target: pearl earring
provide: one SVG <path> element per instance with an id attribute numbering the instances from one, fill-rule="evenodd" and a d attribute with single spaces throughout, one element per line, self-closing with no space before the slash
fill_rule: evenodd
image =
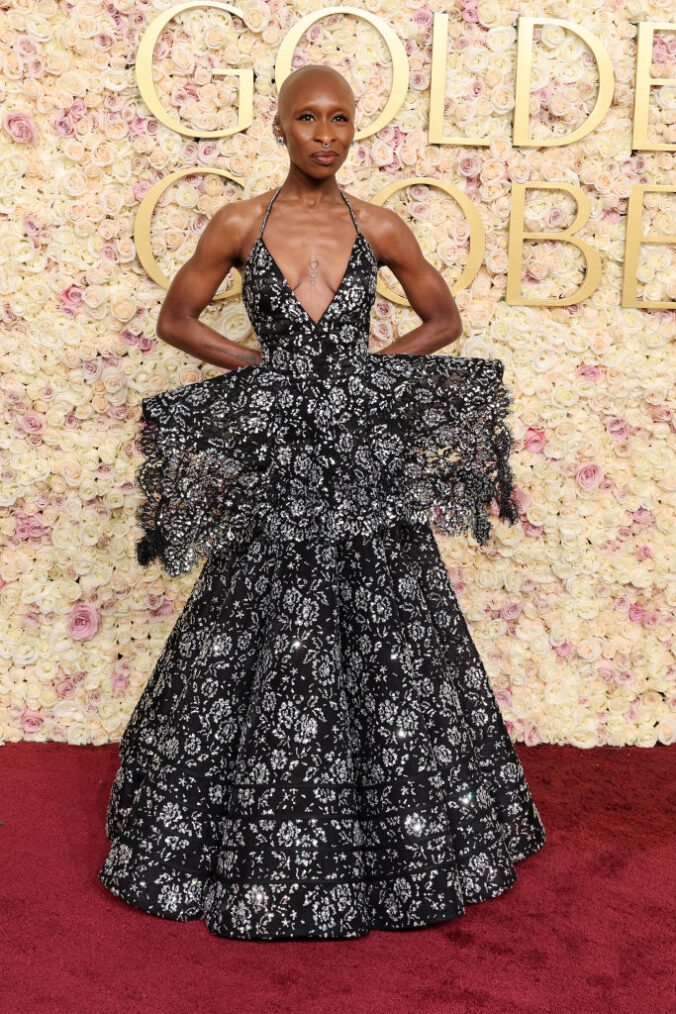
<path id="1" fill-rule="evenodd" d="M 282 145 L 286 144 L 285 138 L 280 134 L 275 134 L 275 139 L 278 144 Z"/>

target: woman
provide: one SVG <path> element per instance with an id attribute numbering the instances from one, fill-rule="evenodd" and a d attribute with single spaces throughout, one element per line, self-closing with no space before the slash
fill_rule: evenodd
<path id="1" fill-rule="evenodd" d="M 341 938 L 426 925 L 463 914 L 465 905 L 499 895 L 516 880 L 515 864 L 544 845 L 545 833 L 479 655 L 460 612 L 429 524 L 451 534 L 470 528 L 481 543 L 489 537 L 489 509 L 511 524 L 518 520 L 509 465 L 508 398 L 501 361 L 429 355 L 459 337 L 462 323 L 442 276 L 425 261 L 411 232 L 394 213 L 346 196 L 334 176 L 346 156 L 354 133 L 354 96 L 342 76 L 326 66 L 308 66 L 290 75 L 281 87 L 273 129 L 292 162 L 285 183 L 274 191 L 224 207 L 209 223 L 191 260 L 176 274 L 157 321 L 161 338 L 230 372 L 143 400 L 143 417 L 139 562 L 159 559 L 173 576 L 208 558 L 124 732 L 105 827 L 112 844 L 99 875 L 107 889 L 150 914 L 178 920 L 202 919 L 215 935 L 248 939 Z M 376 356 L 367 350 L 378 263 L 392 267 L 423 324 Z M 241 348 L 199 321 L 200 314 L 233 264 L 243 268 L 243 299 L 262 351 Z"/>

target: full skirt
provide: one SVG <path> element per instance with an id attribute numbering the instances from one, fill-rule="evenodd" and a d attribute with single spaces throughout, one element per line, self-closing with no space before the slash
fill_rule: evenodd
<path id="1" fill-rule="evenodd" d="M 214 935 L 252 940 L 358 938 L 373 929 L 400 931 L 462 916 L 466 905 L 500 895 L 516 881 L 515 864 L 542 848 L 545 832 L 484 667 L 466 626 L 429 524 L 402 520 L 369 534 L 287 541 L 260 533 L 207 559 L 121 738 L 119 767 L 110 795 L 105 829 L 111 845 L 98 876 L 106 888 L 127 902 L 156 916 L 182 921 L 202 919 Z"/>

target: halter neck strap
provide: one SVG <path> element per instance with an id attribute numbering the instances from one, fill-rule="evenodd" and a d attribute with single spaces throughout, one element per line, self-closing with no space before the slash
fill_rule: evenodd
<path id="1" fill-rule="evenodd" d="M 351 217 L 357 233 L 358 235 L 360 231 L 354 212 L 350 203 L 348 199 L 342 190 L 340 190 L 341 195 L 347 205 L 350 212 Z"/>
<path id="2" fill-rule="evenodd" d="M 259 239 L 262 238 L 263 233 L 272 205 L 280 192 L 281 186 L 277 188 L 277 189 L 270 200 L 263 218 L 259 234 Z M 354 225 L 358 235 L 360 232 L 359 227 L 353 210 L 351 204 L 342 190 L 338 190 L 347 205 Z"/>
<path id="3" fill-rule="evenodd" d="M 268 204 L 266 211 L 264 215 L 259 233 L 259 239 L 262 237 L 265 226 L 273 203 L 276 198 L 281 190 L 281 186 L 276 190 Z"/>

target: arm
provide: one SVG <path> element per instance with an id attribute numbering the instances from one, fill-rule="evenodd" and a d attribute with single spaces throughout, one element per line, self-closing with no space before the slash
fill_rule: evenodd
<path id="1" fill-rule="evenodd" d="M 227 205 L 216 213 L 203 231 L 193 255 L 177 272 L 162 304 L 155 330 L 161 339 L 195 357 L 228 369 L 258 364 L 262 361 L 260 351 L 242 346 L 226 338 L 199 320 L 200 315 L 211 300 L 228 271 L 237 262 L 245 226 L 241 210 L 235 205 Z"/>
<path id="2" fill-rule="evenodd" d="M 452 343 L 462 334 L 463 328 L 458 308 L 442 275 L 426 260 L 412 231 L 394 211 L 383 208 L 375 230 L 380 253 L 380 260 L 391 269 L 400 282 L 413 309 L 423 321 L 421 325 L 411 330 L 400 340 L 392 343 L 373 354 L 429 354 Z"/>

